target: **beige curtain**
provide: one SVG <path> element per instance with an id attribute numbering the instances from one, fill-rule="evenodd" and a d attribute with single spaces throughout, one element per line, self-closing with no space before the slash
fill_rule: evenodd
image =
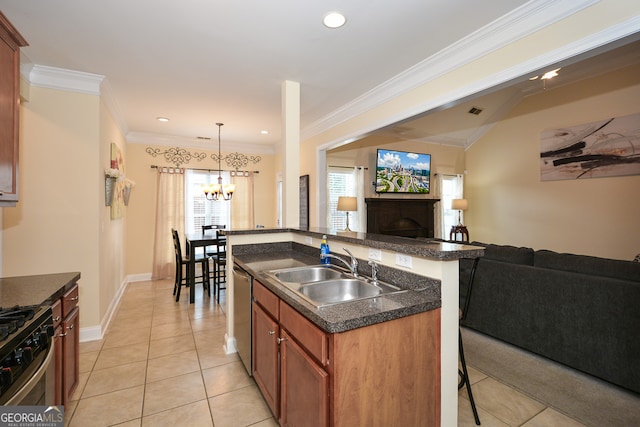
<path id="1" fill-rule="evenodd" d="M 242 229 L 255 228 L 254 205 L 253 182 L 254 182 L 253 173 L 249 173 L 248 177 L 238 175 L 233 177 L 232 181 L 236 186 L 231 203 L 231 229 Z"/>
<path id="2" fill-rule="evenodd" d="M 174 168 L 157 168 L 157 189 L 154 246 L 152 273 L 152 279 L 157 279 L 175 276 L 175 256 L 171 232 L 172 228 L 176 229 L 181 237 L 181 243 L 184 249 L 184 169 Z"/>

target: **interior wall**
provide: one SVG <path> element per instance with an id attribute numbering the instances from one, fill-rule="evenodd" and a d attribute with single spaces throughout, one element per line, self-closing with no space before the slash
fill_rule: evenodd
<path id="1" fill-rule="evenodd" d="M 126 261 L 125 236 L 128 206 L 124 208 L 123 218 L 111 219 L 111 207 L 105 206 L 104 199 L 105 188 L 104 169 L 111 166 L 111 143 L 116 144 L 123 155 L 125 176 L 129 177 L 128 167 L 129 163 L 124 137 L 108 108 L 101 101 L 100 108 L 100 118 L 99 164 L 97 168 L 99 175 L 97 193 L 103 197 L 98 202 L 94 216 L 98 217 L 100 222 L 98 231 L 99 235 L 100 288 L 99 309 L 100 321 L 105 322 L 104 318 L 120 289 L 124 286 L 126 273 L 125 269 Z"/>
<path id="2" fill-rule="evenodd" d="M 31 87 L 28 101 L 21 104 L 19 200 L 15 208 L 4 208 L 2 235 L 4 251 L 2 256 L 3 272 L 5 277 L 77 271 L 81 272 L 80 289 L 80 327 L 100 324 L 99 295 L 100 278 L 99 255 L 99 217 L 96 213 L 99 202 L 104 200 L 104 183 L 99 187 L 104 172 L 99 163 L 99 117 L 100 100 L 97 96 L 37 87 Z"/>
<path id="3" fill-rule="evenodd" d="M 640 198 L 638 194 L 640 175 L 554 181 L 540 181 L 540 135 L 543 130 L 583 124 L 598 120 L 640 112 L 640 65 L 563 87 L 524 99 L 507 118 L 500 122 L 466 152 L 466 178 L 465 193 L 470 205 L 465 216 L 472 240 L 488 243 L 506 244 L 617 259 L 632 260 L 640 250 L 638 239 L 640 235 Z"/>
<path id="4" fill-rule="evenodd" d="M 163 151 L 168 147 L 128 143 L 126 156 L 127 174 L 136 184 L 131 193 L 129 205 L 126 212 L 127 218 L 126 241 L 127 263 L 126 270 L 128 275 L 150 274 L 152 269 L 157 185 L 156 179 L 157 171 L 150 165 L 165 166 L 173 166 L 160 157 L 154 157 L 146 153 L 146 147 L 159 148 Z M 243 153 L 247 155 L 258 155 L 262 158 L 258 164 L 249 163 L 245 169 L 260 172 L 254 175 L 254 200 L 255 224 L 267 227 L 276 227 L 276 171 L 275 156 L 270 154 Z M 217 170 L 219 164 L 210 158 L 211 154 L 218 154 L 216 149 L 195 151 L 206 153 L 207 157 L 200 161 L 193 160 L 181 167 Z M 223 160 L 222 169 L 229 170 Z M 223 156 L 230 153 L 221 152 Z"/>

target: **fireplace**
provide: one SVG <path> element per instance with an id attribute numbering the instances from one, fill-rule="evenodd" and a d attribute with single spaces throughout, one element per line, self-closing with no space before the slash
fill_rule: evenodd
<path id="1" fill-rule="evenodd" d="M 390 235 L 415 238 L 419 237 L 430 238 L 434 238 L 434 204 L 440 199 L 402 199 L 380 198 L 365 198 L 367 206 L 367 232 L 370 233 Z"/>

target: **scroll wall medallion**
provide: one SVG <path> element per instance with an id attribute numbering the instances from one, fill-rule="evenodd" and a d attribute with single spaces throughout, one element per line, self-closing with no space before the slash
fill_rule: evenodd
<path id="1" fill-rule="evenodd" d="M 200 161 L 206 158 L 208 156 L 204 153 L 192 153 L 186 150 L 179 147 L 172 148 L 162 151 L 157 148 L 147 147 L 145 151 L 153 157 L 163 156 L 166 162 L 174 164 L 176 167 L 180 167 L 183 164 L 187 164 L 193 159 Z"/>
<path id="2" fill-rule="evenodd" d="M 230 154 L 226 156 L 221 156 L 217 154 L 212 154 L 211 157 L 214 161 L 218 162 L 224 160 L 228 167 L 231 167 L 237 171 L 242 168 L 245 168 L 249 162 L 256 164 L 261 161 L 261 156 L 248 156 L 241 153 L 236 152 Z"/>

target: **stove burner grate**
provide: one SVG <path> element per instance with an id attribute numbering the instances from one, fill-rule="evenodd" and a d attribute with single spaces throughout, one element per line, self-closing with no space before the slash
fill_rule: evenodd
<path id="1" fill-rule="evenodd" d="M 14 306 L 6 308 L 0 307 L 0 341 L 5 340 L 11 334 L 15 332 L 24 325 L 26 321 L 30 320 L 34 317 L 36 310 L 40 307 L 36 306 Z"/>

